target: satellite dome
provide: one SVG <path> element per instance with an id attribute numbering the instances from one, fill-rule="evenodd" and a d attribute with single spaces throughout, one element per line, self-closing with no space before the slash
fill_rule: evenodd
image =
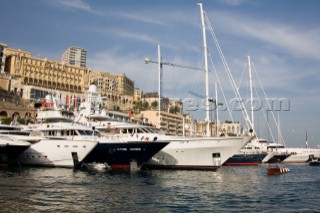
<path id="1" fill-rule="evenodd" d="M 89 92 L 93 93 L 97 93 L 97 86 L 95 85 L 90 85 L 89 90 Z"/>
<path id="2" fill-rule="evenodd" d="M 101 113 L 102 116 L 106 116 L 107 114 L 108 113 L 104 110 L 102 110 Z"/>
<path id="3" fill-rule="evenodd" d="M 46 103 L 47 102 L 52 102 L 52 99 L 51 94 L 50 96 L 49 94 L 45 96 Z"/>

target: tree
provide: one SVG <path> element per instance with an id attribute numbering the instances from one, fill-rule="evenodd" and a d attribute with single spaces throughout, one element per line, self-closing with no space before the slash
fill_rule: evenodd
<path id="1" fill-rule="evenodd" d="M 147 110 L 149 107 L 149 103 L 146 101 L 145 100 L 142 104 L 142 110 Z"/>
<path id="2" fill-rule="evenodd" d="M 139 113 L 142 108 L 142 101 L 135 101 L 133 104 L 133 109 L 135 114 Z"/>
<path id="3" fill-rule="evenodd" d="M 158 101 L 154 100 L 156 101 L 154 101 L 151 103 L 151 107 L 152 109 L 156 109 L 158 106 Z"/>
<path id="4" fill-rule="evenodd" d="M 149 107 L 149 103 L 145 101 L 144 102 L 140 101 L 137 101 L 133 103 L 133 110 L 135 114 L 139 113 L 140 111 L 147 110 Z"/>
<path id="5" fill-rule="evenodd" d="M 172 106 L 171 108 L 170 106 L 169 112 L 175 114 L 176 114 L 180 112 L 180 108 L 177 106 Z"/>

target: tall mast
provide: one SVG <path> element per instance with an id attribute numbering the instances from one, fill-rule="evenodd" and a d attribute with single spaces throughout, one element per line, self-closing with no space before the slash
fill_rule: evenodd
<path id="1" fill-rule="evenodd" d="M 278 143 L 281 143 L 280 134 L 281 134 L 280 131 L 280 125 L 279 112 L 278 113 L 278 126 L 277 124 L 278 130 Z"/>
<path id="2" fill-rule="evenodd" d="M 306 145 L 306 148 L 309 148 L 308 143 L 307 134 L 307 130 L 305 130 L 306 132 L 306 143 L 305 141 Z"/>
<path id="3" fill-rule="evenodd" d="M 158 91 L 159 95 L 158 100 L 158 111 L 159 115 L 158 116 L 158 127 L 160 130 L 161 126 L 161 103 L 162 87 L 162 66 L 161 57 L 160 48 L 160 44 L 158 44 L 158 74 L 159 80 Z"/>
<path id="4" fill-rule="evenodd" d="M 219 119 L 219 109 L 218 94 L 218 86 L 217 88 L 218 83 L 219 82 L 215 81 L 215 94 L 216 98 L 215 99 L 216 115 L 216 136 L 219 136 L 219 131 L 218 133 L 219 129 L 218 125 Z"/>
<path id="5" fill-rule="evenodd" d="M 250 56 L 247 56 L 248 64 L 249 77 L 250 91 L 250 96 L 251 112 L 251 119 L 253 133 L 254 131 L 255 133 L 254 128 L 254 116 L 253 101 L 253 93 L 252 78 L 251 64 L 251 60 Z"/>
<path id="6" fill-rule="evenodd" d="M 202 26 L 203 38 L 204 56 L 205 68 L 205 72 L 206 82 L 205 80 L 206 86 L 206 122 L 207 120 L 206 132 L 207 136 L 211 136 L 210 127 L 210 121 L 209 102 L 209 77 L 208 66 L 207 47 L 206 36 L 206 32 L 204 18 L 204 13 L 202 5 L 202 3 L 198 3 L 200 10 Z"/>

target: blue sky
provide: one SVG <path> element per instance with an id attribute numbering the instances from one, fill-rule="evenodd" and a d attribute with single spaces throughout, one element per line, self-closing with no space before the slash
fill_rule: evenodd
<path id="1" fill-rule="evenodd" d="M 157 91 L 157 66 L 154 64 L 144 65 L 144 58 L 157 59 L 157 43 L 161 45 L 162 58 L 167 62 L 196 67 L 203 67 L 202 40 L 199 8 L 196 0 L 141 0 L 137 1 L 121 0 L 16 0 L 2 0 L 0 4 L 1 11 L 0 26 L 0 42 L 5 43 L 12 48 L 19 48 L 40 57 L 60 60 L 61 55 L 68 46 L 78 46 L 88 50 L 87 66 L 94 70 L 123 73 L 136 82 L 135 86 L 147 92 Z M 280 111 L 279 116 L 284 140 L 287 146 L 305 146 L 305 129 L 307 129 L 309 145 L 314 147 L 320 143 L 319 118 L 320 94 L 320 1 L 316 0 L 209 0 L 204 0 L 203 7 L 216 35 L 224 55 L 236 82 L 242 90 L 243 96 L 247 96 L 247 74 L 245 70 L 246 56 L 250 55 L 259 78 L 269 98 L 284 98 L 290 101 L 290 111 Z M 204 93 L 204 77 L 203 72 L 164 66 L 164 95 L 168 97 L 181 98 L 196 98 L 187 92 L 192 91 L 200 94 Z M 211 35 L 207 32 L 209 51 L 215 65 L 228 100 L 232 98 L 230 87 L 218 58 Z M 267 138 L 266 130 L 262 113 L 257 112 L 255 121 L 258 133 Z M 214 72 L 210 72 L 210 94 L 214 94 Z M 220 118 L 224 120 L 230 119 L 226 113 L 221 112 Z M 204 112 L 199 110 L 193 116 L 200 117 Z M 219 92 L 219 100 L 222 100 L 222 93 Z M 254 80 L 254 85 L 258 86 L 258 80 Z M 242 120 L 236 116 L 235 120 Z"/>

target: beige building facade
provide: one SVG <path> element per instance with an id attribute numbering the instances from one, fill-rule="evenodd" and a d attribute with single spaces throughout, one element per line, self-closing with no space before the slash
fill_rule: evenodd
<path id="1" fill-rule="evenodd" d="M 218 127 L 217 129 L 216 122 L 212 122 L 210 123 L 210 127 L 211 135 L 214 136 L 234 136 L 241 135 L 242 133 L 242 127 L 241 123 L 237 122 L 222 121 L 218 121 Z M 192 129 L 193 134 L 196 135 L 206 135 L 206 127 L 207 123 L 204 121 L 197 121 L 199 122 L 194 122 L 190 125 Z"/>
<path id="2" fill-rule="evenodd" d="M 155 102 L 157 103 L 157 107 L 154 108 L 154 110 L 159 108 L 158 104 L 159 100 L 159 96 L 157 92 L 151 92 L 143 94 L 142 99 L 143 102 L 148 102 L 149 107 L 151 107 L 153 102 Z M 161 97 L 161 110 L 163 110 L 168 111 L 169 103 L 169 98 Z"/>
<path id="3" fill-rule="evenodd" d="M 178 114 L 169 113 L 164 111 L 161 111 L 160 115 L 161 123 L 161 129 L 164 133 L 174 135 L 183 135 L 183 116 Z M 146 123 L 150 123 L 154 126 L 159 127 L 158 123 L 159 121 L 159 112 L 156 110 L 146 110 L 148 111 L 143 111 L 142 110 L 141 115 L 144 119 Z"/>
<path id="4" fill-rule="evenodd" d="M 103 72 L 93 71 L 87 68 L 75 65 L 71 65 L 63 62 L 61 63 L 55 60 L 49 60 L 45 58 L 34 57 L 28 52 L 17 49 L 8 48 L 2 44 L 4 51 L 3 58 L 5 58 L 4 62 L 3 71 L 0 75 L 0 88 L 24 99 L 36 100 L 44 98 L 46 94 L 53 93 L 56 97 L 60 98 L 61 103 L 69 105 L 78 105 L 85 97 L 87 91 L 91 83 L 95 83 L 102 94 L 105 98 L 105 104 L 108 109 L 113 110 L 118 110 L 126 111 L 133 108 L 134 82 L 124 74 L 119 74 Z"/>
<path id="5" fill-rule="evenodd" d="M 124 74 L 118 74 L 106 72 L 90 71 L 90 80 L 91 84 L 95 84 L 97 86 L 98 90 L 104 98 L 104 105 L 107 109 L 112 110 L 118 110 L 127 111 L 133 108 L 134 83 L 135 82 L 131 80 Z"/>
<path id="6" fill-rule="evenodd" d="M 81 100 L 85 91 L 87 90 L 89 83 L 89 74 L 90 70 L 85 68 L 80 67 L 57 62 L 58 61 L 40 58 L 32 56 L 31 54 L 25 51 L 8 48 L 7 47 L 6 52 L 5 68 L 4 72 L 10 76 L 7 90 L 25 99 L 39 99 L 44 98 L 47 93 L 51 92 L 61 99 L 62 102 L 68 104 L 75 104 Z"/>
<path id="7" fill-rule="evenodd" d="M 143 96 L 143 91 L 141 89 L 137 88 L 134 89 L 134 93 L 133 100 L 136 101 L 141 101 Z"/>

